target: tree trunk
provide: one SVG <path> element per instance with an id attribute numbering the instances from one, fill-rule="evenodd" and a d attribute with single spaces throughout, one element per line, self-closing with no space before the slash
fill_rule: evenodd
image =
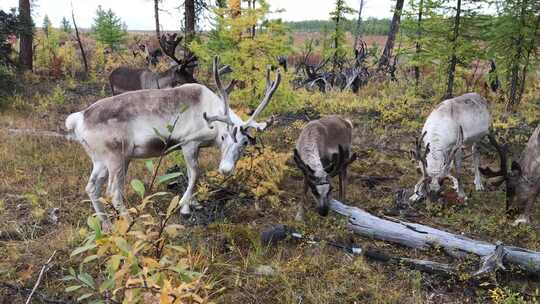
<path id="1" fill-rule="evenodd" d="M 359 235 L 375 239 L 392 242 L 416 249 L 425 250 L 436 247 L 444 249 L 449 254 L 453 256 L 458 256 L 464 252 L 474 254 L 481 257 L 487 257 L 493 255 L 499 246 L 489 243 L 468 238 L 462 235 L 458 235 L 419 224 L 402 221 L 398 219 L 387 220 L 372 215 L 361 209 L 348 206 L 336 200 L 332 200 L 331 205 L 332 210 L 342 215 L 349 217 L 349 228 Z M 517 266 L 527 272 L 536 275 L 540 274 L 540 252 L 533 251 L 521 248 L 510 246 L 502 246 L 503 253 L 502 257 L 505 264 L 509 264 Z"/>
<path id="2" fill-rule="evenodd" d="M 423 5 L 424 1 L 420 0 L 419 4 L 417 24 L 417 35 L 416 40 L 417 38 L 416 45 L 416 58 L 417 62 L 419 60 L 418 58 L 421 52 L 421 43 L 420 41 L 422 37 L 422 26 L 421 26 L 423 14 Z M 418 87 L 420 76 L 420 68 L 418 62 L 415 65 L 414 69 L 415 81 L 416 87 Z"/>
<path id="3" fill-rule="evenodd" d="M 88 65 L 86 56 L 84 48 L 82 42 L 75 19 L 74 14 L 73 7 L 72 9 L 72 19 L 75 31 L 76 36 L 83 60 L 85 71 L 85 76 L 89 75 L 88 74 Z"/>
<path id="4" fill-rule="evenodd" d="M 457 54 L 456 56 L 458 39 L 460 33 L 459 33 L 461 14 L 461 0 L 457 0 L 456 14 L 454 21 L 454 33 L 452 39 L 452 51 L 448 69 L 448 76 L 447 74 L 448 79 L 446 91 L 444 98 L 445 99 L 451 98 L 453 95 L 453 90 L 455 74 L 455 71 L 457 63 Z"/>
<path id="5" fill-rule="evenodd" d="M 332 64 L 332 68 L 334 73 L 337 73 L 338 69 L 339 61 L 340 58 L 338 58 L 339 40 L 338 33 L 340 25 L 341 17 L 340 19 L 341 12 L 340 14 L 339 10 L 336 16 L 335 27 L 334 48 L 335 50 L 333 55 Z M 332 80 L 332 85 L 334 81 L 335 80 Z"/>
<path id="6" fill-rule="evenodd" d="M 520 78 L 520 62 L 522 58 L 523 54 L 523 50 L 524 38 L 523 30 L 525 26 L 525 20 L 526 8 L 528 3 L 527 0 L 523 0 L 521 3 L 520 17 L 519 28 L 519 33 L 515 43 L 516 47 L 516 51 L 510 72 L 510 83 L 509 98 L 507 106 L 507 111 L 513 111 L 515 106 L 518 102 Z"/>
<path id="7" fill-rule="evenodd" d="M 195 35 L 196 16 L 195 11 L 195 0 L 185 0 L 185 41 L 188 46 L 190 44 L 193 39 Z"/>
<path id="8" fill-rule="evenodd" d="M 156 35 L 158 40 L 159 40 L 161 36 L 160 31 L 159 14 L 159 1 L 161 0 L 154 0 L 154 13 L 155 17 Z"/>
<path id="9" fill-rule="evenodd" d="M 397 0 L 392 21 L 383 53 L 379 60 L 378 69 L 380 70 L 386 67 L 390 64 L 390 59 L 392 55 L 393 50 L 397 33 L 399 30 L 400 21 L 403 7 L 404 3 L 404 0 Z"/>
<path id="10" fill-rule="evenodd" d="M 530 62 L 531 56 L 537 48 L 536 38 L 538 34 L 538 31 L 540 27 L 540 15 L 538 15 L 536 19 L 535 25 L 533 33 L 534 33 L 531 38 L 529 47 L 528 47 L 526 53 L 527 51 L 526 59 L 524 65 L 522 69 L 522 80 L 520 84 L 520 88 L 516 104 L 519 104 L 522 98 L 524 92 L 526 80 L 528 69 Z"/>
<path id="11" fill-rule="evenodd" d="M 362 30 L 361 26 L 362 22 L 362 12 L 364 4 L 364 0 L 360 0 L 360 5 L 358 13 L 358 17 L 355 31 L 356 33 L 355 35 L 354 50 L 356 50 L 358 46 L 359 40 L 361 39 L 362 35 Z"/>
<path id="12" fill-rule="evenodd" d="M 22 69 L 31 71 L 33 66 L 33 49 L 32 45 L 33 39 L 33 24 L 31 15 L 31 11 L 30 0 L 19 0 L 19 12 L 21 23 L 23 30 L 20 36 L 20 44 L 19 61 Z"/>
<path id="13" fill-rule="evenodd" d="M 255 38 L 256 30 L 256 26 L 254 25 L 253 24 L 250 30 L 251 32 L 251 38 L 253 39 Z M 255 10 L 256 0 L 250 0 L 249 3 L 249 5 L 250 9 Z"/>

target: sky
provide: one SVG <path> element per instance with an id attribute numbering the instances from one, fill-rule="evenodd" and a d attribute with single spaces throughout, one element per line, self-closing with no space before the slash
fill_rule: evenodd
<path id="1" fill-rule="evenodd" d="M 71 3 L 73 3 L 77 25 L 83 28 L 89 28 L 92 24 L 96 9 L 100 5 L 105 9 L 112 9 L 125 23 L 129 30 L 153 30 L 155 26 L 153 11 L 153 0 L 63 0 L 31 0 L 35 5 L 33 17 L 36 25 L 41 27 L 44 15 L 48 15 L 54 27 L 58 27 L 63 16 L 71 20 Z M 267 0 L 272 11 L 284 8 L 284 12 L 272 14 L 270 18 L 281 18 L 287 21 L 329 19 L 328 13 L 332 8 L 335 0 Z M 162 7 L 164 11 L 160 13 L 160 22 L 164 30 L 172 30 L 179 29 L 181 25 L 181 12 L 177 7 L 183 1 L 175 0 L 163 0 Z M 363 17 L 391 17 L 395 0 L 366 0 L 363 12 Z M 18 6 L 18 0 L 0 0 L 0 9 L 4 10 Z M 346 0 L 350 7 L 358 9 L 360 0 Z"/>

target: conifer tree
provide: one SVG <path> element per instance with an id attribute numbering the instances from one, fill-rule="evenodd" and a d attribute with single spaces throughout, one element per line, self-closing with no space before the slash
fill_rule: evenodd
<path id="1" fill-rule="evenodd" d="M 66 33 L 70 33 L 72 32 L 72 28 L 71 24 L 67 18 L 65 17 L 63 17 L 61 21 L 61 25 L 60 27 L 62 31 Z"/>
<path id="2" fill-rule="evenodd" d="M 115 50 L 119 48 L 121 43 L 126 35 L 127 34 L 125 25 L 117 15 L 110 9 L 106 11 L 99 5 L 94 20 L 94 24 L 92 27 L 92 32 L 96 39 L 98 41 L 109 47 L 111 50 Z"/>

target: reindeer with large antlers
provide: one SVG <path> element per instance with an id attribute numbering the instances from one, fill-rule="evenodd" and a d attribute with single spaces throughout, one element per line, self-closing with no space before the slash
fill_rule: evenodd
<path id="1" fill-rule="evenodd" d="M 534 131 L 521 155 L 520 160 L 512 162 L 510 172 L 508 169 L 508 158 L 506 145 L 502 147 L 498 144 L 494 136 L 490 134 L 489 137 L 491 143 L 496 149 L 500 158 L 500 170 L 495 172 L 489 168 L 480 168 L 482 174 L 489 178 L 494 178 L 494 185 L 498 186 L 506 181 L 506 211 L 509 212 L 514 208 L 520 213 L 512 225 L 526 224 L 530 223 L 530 217 L 536 201 L 540 193 L 540 123 Z"/>
<path id="2" fill-rule="evenodd" d="M 302 131 L 298 139 L 294 153 L 294 160 L 299 169 L 303 172 L 304 176 L 303 202 L 300 203 L 296 216 L 296 220 L 302 221 L 304 217 L 304 204 L 307 204 L 307 192 L 309 188 L 317 204 L 317 209 L 320 215 L 325 216 L 328 214 L 332 188 L 329 180 L 334 176 L 339 175 L 339 199 L 344 200 L 347 181 L 347 168 L 357 157 L 355 153 L 351 155 L 352 135 L 352 131 L 353 127 L 351 122 L 338 116 L 328 116 L 309 122 Z"/>
<path id="3" fill-rule="evenodd" d="M 268 104 L 280 83 L 281 77 L 280 72 L 276 71 L 276 80 L 271 82 L 269 70 L 267 74 L 267 86 L 263 100 L 249 119 L 243 122 L 229 107 L 228 96 L 231 85 L 224 89 L 219 76 L 219 59 L 215 56 L 213 70 L 219 96 L 203 85 L 195 84 L 187 84 L 174 88 L 159 90 L 140 90 L 102 99 L 82 111 L 69 115 L 65 122 L 70 135 L 80 142 L 92 160 L 93 168 L 86 189 L 96 212 L 106 227 L 111 226 L 100 199 L 102 185 L 108 178 L 108 192 L 112 197 L 113 206 L 123 216 L 129 219 L 129 214 L 122 201 L 125 177 L 130 161 L 139 158 L 157 157 L 176 148 L 181 148 L 186 162 L 188 177 L 188 186 L 180 201 L 182 214 L 189 214 L 194 188 L 199 175 L 198 156 L 200 148 L 215 145 L 220 148 L 221 156 L 219 171 L 223 174 L 231 174 L 246 145 L 254 140 L 248 133 L 251 128 L 262 132 L 269 126 L 270 122 L 259 123 L 255 120 Z M 169 134 L 166 141 L 159 134 Z"/>
<path id="4" fill-rule="evenodd" d="M 172 35 L 163 35 L 160 39 L 160 44 L 161 48 L 166 55 L 173 60 L 176 64 L 165 71 L 157 74 L 149 69 L 141 69 L 126 67 L 118 67 L 109 75 L 109 81 L 112 93 L 114 95 L 130 91 L 145 89 L 157 89 L 168 88 L 187 83 L 195 83 L 197 82 L 193 75 L 194 69 L 197 65 L 197 58 L 191 54 L 185 59 L 180 59 L 176 57 L 175 53 L 178 46 L 184 38 L 173 33 Z"/>
<path id="5" fill-rule="evenodd" d="M 462 200 L 466 198 L 460 179 L 461 167 L 463 156 L 462 145 L 472 145 L 473 161 L 475 176 L 474 182 L 477 191 L 484 190 L 479 169 L 480 161 L 480 155 L 477 148 L 477 143 L 488 134 L 491 123 L 491 117 L 486 100 L 477 93 L 469 93 L 461 96 L 443 101 L 428 117 L 422 129 L 422 137 L 416 140 L 416 147 L 412 154 L 419 165 L 422 177 L 415 186 L 414 193 L 409 199 L 416 201 L 424 197 L 428 197 L 432 200 L 436 200 L 440 192 L 443 181 L 448 178 L 453 182 L 453 186 Z M 456 177 L 449 174 L 453 162 L 455 170 Z"/>

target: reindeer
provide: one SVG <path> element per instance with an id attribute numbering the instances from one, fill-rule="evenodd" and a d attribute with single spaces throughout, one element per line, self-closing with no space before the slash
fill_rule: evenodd
<path id="1" fill-rule="evenodd" d="M 113 206 L 121 215 L 129 220 L 129 214 L 122 201 L 124 182 L 130 161 L 134 159 L 157 157 L 175 149 L 181 149 L 186 162 L 188 177 L 188 186 L 180 201 L 181 214 L 189 214 L 194 188 L 199 175 L 198 156 L 200 148 L 215 145 L 219 147 L 221 151 L 219 170 L 224 175 L 231 174 L 246 145 L 254 141 L 248 131 L 252 129 L 263 131 L 270 125 L 272 121 L 258 123 L 254 120 L 265 109 L 281 81 L 281 74 L 277 70 L 275 82 L 270 80 L 270 70 L 266 74 L 267 87 L 262 101 L 247 121 L 242 120 L 230 109 L 228 96 L 233 84 L 224 89 L 221 82 L 218 69 L 219 61 L 217 55 L 213 62 L 213 72 L 219 96 L 201 84 L 185 84 L 176 88 L 141 90 L 101 99 L 84 110 L 69 115 L 66 120 L 66 127 L 71 137 L 79 141 L 91 159 L 93 167 L 86 189 L 95 210 L 106 228 L 111 226 L 100 199 L 103 182 L 108 178 L 108 192 L 112 197 Z M 159 135 L 169 133 L 167 140 Z"/>
<path id="2" fill-rule="evenodd" d="M 484 190 L 479 169 L 480 159 L 477 144 L 482 138 L 488 134 L 491 123 L 491 117 L 486 100 L 477 93 L 469 93 L 461 96 L 443 101 L 428 117 L 422 129 L 422 137 L 416 140 L 416 149 L 412 152 L 414 159 L 418 161 L 422 177 L 414 188 L 414 193 L 409 200 L 416 201 L 426 196 L 435 201 L 439 194 L 443 181 L 448 177 L 453 183 L 453 188 L 457 191 L 459 199 L 467 199 L 459 178 L 463 156 L 462 144 L 472 145 L 473 163 L 475 175 L 474 183 L 477 191 Z M 453 162 L 455 170 L 456 178 L 449 174 Z M 422 152 L 422 144 L 425 150 Z"/>
<path id="3" fill-rule="evenodd" d="M 506 145 L 502 147 L 498 144 L 494 136 L 490 134 L 489 139 L 492 145 L 495 146 L 500 158 L 500 170 L 495 172 L 488 167 L 480 169 L 481 173 L 488 178 L 494 178 L 494 185 L 498 186 L 506 181 L 506 210 L 508 214 L 512 209 L 516 209 L 520 213 L 512 225 L 516 226 L 520 224 L 529 224 L 531 214 L 540 191 L 540 123 L 534 131 L 521 155 L 519 161 L 512 161 L 510 172 L 507 169 L 507 149 Z"/>
<path id="4" fill-rule="evenodd" d="M 195 56 L 191 55 L 185 60 L 178 59 L 175 54 L 175 50 L 183 38 L 174 34 L 166 36 L 164 34 L 160 39 L 160 44 L 162 49 L 165 54 L 177 63 L 162 73 L 155 73 L 148 69 L 141 69 L 125 67 L 119 67 L 112 72 L 109 77 L 109 81 L 112 93 L 114 95 L 130 91 L 145 89 L 157 89 L 168 88 L 187 83 L 195 83 L 197 82 L 193 75 L 193 68 L 197 65 Z"/>
<path id="5" fill-rule="evenodd" d="M 328 116 L 309 122 L 302 131 L 298 139 L 294 153 L 294 159 L 296 164 L 304 175 L 303 202 L 299 206 L 296 216 L 296 221 L 302 221 L 304 216 L 304 206 L 307 202 L 307 192 L 309 187 L 314 198 L 317 204 L 317 210 L 321 216 L 327 216 L 329 209 L 329 205 L 332 188 L 329 179 L 339 174 L 339 199 L 343 200 L 345 196 L 345 191 L 347 183 L 347 166 L 357 158 L 356 154 L 350 154 L 352 142 L 352 131 L 353 127 L 351 122 L 338 116 Z"/>

